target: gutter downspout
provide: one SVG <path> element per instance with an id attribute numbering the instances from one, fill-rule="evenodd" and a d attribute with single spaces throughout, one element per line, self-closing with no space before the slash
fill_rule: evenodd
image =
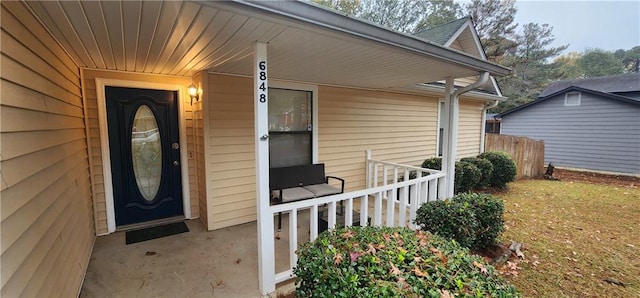
<path id="1" fill-rule="evenodd" d="M 480 145 L 480 153 L 484 153 L 485 151 L 485 145 L 486 125 L 486 116 L 488 109 L 490 109 L 495 107 L 499 104 L 499 100 L 496 100 L 491 103 L 485 104 L 482 114 L 481 130 Z"/>
<path id="2" fill-rule="evenodd" d="M 445 159 L 443 161 L 442 167 L 446 175 L 445 190 L 445 198 L 449 198 L 453 197 L 454 193 L 455 164 L 457 152 L 458 123 L 459 121 L 459 96 L 464 93 L 468 92 L 486 83 L 489 78 L 489 72 L 482 72 L 478 81 L 463 88 L 457 90 L 450 94 L 445 94 L 445 102 L 449 101 L 448 118 L 448 123 L 447 127 L 450 128 L 446 135 L 447 141 L 446 143 L 447 147 Z M 445 88 L 450 90 L 454 88 Z"/>

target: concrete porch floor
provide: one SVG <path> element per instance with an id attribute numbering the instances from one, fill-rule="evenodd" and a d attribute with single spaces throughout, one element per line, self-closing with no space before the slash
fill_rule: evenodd
<path id="1" fill-rule="evenodd" d="M 125 232 L 118 232 L 105 236 L 97 237 L 81 292 L 80 297 L 261 297 L 258 285 L 258 269 L 257 228 L 256 222 L 244 224 L 207 232 L 200 220 L 186 220 L 190 232 L 128 245 L 125 244 Z M 276 241 L 276 270 L 283 271 L 289 266 L 287 216 L 283 215 L 283 230 L 279 233 L 280 239 Z M 308 211 L 301 211 L 299 225 L 299 242 L 308 241 Z M 274 297 L 279 293 L 290 293 L 294 288 L 293 281 L 279 285 Z"/>
<path id="2" fill-rule="evenodd" d="M 189 232 L 157 239 L 126 245 L 125 240 L 125 232 L 117 232 L 109 235 L 97 237 L 81 292 L 79 297 L 261 297 L 258 284 L 258 268 L 257 223 L 253 222 L 211 231 L 207 231 L 199 219 L 186 221 Z M 276 273 L 289 269 L 289 247 L 288 214 L 284 213 L 282 219 L 282 231 L 277 233 L 277 216 L 274 217 L 275 245 L 275 255 Z M 298 211 L 298 244 L 309 241 L 309 210 Z M 294 290 L 293 280 L 278 285 L 276 292 L 272 296 L 289 293 Z M 370 197 L 368 206 L 370 217 L 373 213 L 374 200 Z M 384 201 L 382 211 L 383 225 L 386 220 L 386 201 Z M 354 199 L 354 206 L 360 206 L 360 199 Z M 395 224 L 397 224 L 398 210 L 396 209 Z"/>

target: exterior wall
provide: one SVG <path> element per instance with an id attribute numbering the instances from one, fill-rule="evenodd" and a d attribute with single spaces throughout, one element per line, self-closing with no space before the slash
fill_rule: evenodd
<path id="1" fill-rule="evenodd" d="M 349 191 L 365 188 L 365 150 L 372 149 L 374 159 L 418 166 L 428 157 L 436 156 L 437 108 L 438 98 L 393 93 L 379 92 L 320 86 L 318 108 L 319 125 L 318 156 L 319 162 L 325 163 L 327 173 L 346 179 L 345 188 Z"/>
<path id="2" fill-rule="evenodd" d="M 89 152 L 92 166 L 91 170 L 92 176 L 94 204 L 94 211 L 96 215 L 96 230 L 98 235 L 108 234 L 105 196 L 105 191 L 102 164 L 102 155 L 99 123 L 98 118 L 98 104 L 95 78 L 138 81 L 159 83 L 184 85 L 185 87 L 191 84 L 191 78 L 141 74 L 133 73 L 84 69 L 83 72 L 83 81 L 86 103 L 89 132 L 88 142 L 90 147 Z M 189 103 L 190 99 L 185 97 L 185 110 L 187 138 L 188 144 L 187 149 L 189 153 L 189 179 L 190 183 L 196 180 L 196 159 L 193 153 L 195 146 L 194 130 L 193 125 L 193 114 L 192 107 Z M 197 193 L 195 187 L 191 189 L 191 217 L 197 217 L 199 216 Z"/>
<path id="3" fill-rule="evenodd" d="M 582 91 L 580 106 L 564 107 L 564 93 L 555 97 L 504 116 L 502 120 L 501 133 L 511 135 L 522 136 L 545 141 L 545 163 L 551 162 L 558 166 L 591 170 L 633 174 L 640 174 L 640 115 L 640 110 L 639 106 L 599 97 Z"/>
<path id="4" fill-rule="evenodd" d="M 253 79 L 237 77 L 208 74 L 206 87 L 208 98 L 203 103 L 205 107 L 205 127 L 204 139 L 206 156 L 207 214 L 207 227 L 211 230 L 248 222 L 256 220 L 256 194 L 253 104 Z"/>
<path id="5" fill-rule="evenodd" d="M 459 126 L 458 130 L 457 159 L 460 159 L 466 157 L 471 157 L 480 154 L 482 125 L 485 125 L 482 121 L 482 115 L 484 107 L 484 102 L 467 100 L 460 100 L 459 109 Z"/>
<path id="6" fill-rule="evenodd" d="M 81 90 L 80 73 L 79 68 L 31 14 L 22 2 L 12 2 L 2 1 L 1 5 L 2 35 L 0 122 L 1 126 L 0 168 L 1 180 L 0 192 L 1 202 L 1 297 L 77 297 L 79 293 L 95 238 L 94 222 L 92 210 L 89 165 L 85 132 L 85 116 Z"/>
<path id="7" fill-rule="evenodd" d="M 437 97 L 427 98 L 420 96 L 319 86 L 318 105 L 318 160 L 326 164 L 327 173 L 345 178 L 347 190 L 363 189 L 365 185 L 365 149 L 372 149 L 374 158 L 419 166 L 425 158 L 436 155 Z M 256 220 L 255 193 L 255 165 L 252 78 L 247 78 L 208 74 L 205 90 L 204 108 L 207 113 L 204 128 L 206 150 L 207 226 L 211 230 Z"/>

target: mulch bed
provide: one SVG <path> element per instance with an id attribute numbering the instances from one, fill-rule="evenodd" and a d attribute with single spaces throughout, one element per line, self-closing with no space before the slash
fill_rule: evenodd
<path id="1" fill-rule="evenodd" d="M 559 169 L 555 169 L 554 173 L 554 177 L 562 181 L 582 182 L 591 183 L 602 184 L 625 187 L 640 188 L 640 178 L 638 177 L 611 175 L 587 172 L 582 172 Z"/>

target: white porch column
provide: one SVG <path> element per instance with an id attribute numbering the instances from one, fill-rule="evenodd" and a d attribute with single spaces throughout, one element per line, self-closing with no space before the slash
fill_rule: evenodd
<path id="1" fill-rule="evenodd" d="M 270 211 L 269 204 L 269 157 L 268 112 L 268 90 L 267 67 L 267 45 L 264 43 L 256 42 L 254 52 L 254 119 L 255 135 L 256 189 L 257 222 L 259 281 L 260 292 L 265 295 L 275 291 L 275 264 L 273 215 Z"/>
<path id="2" fill-rule="evenodd" d="M 442 171 L 445 173 L 445 186 L 444 193 L 440 193 L 442 198 L 448 198 L 453 197 L 454 193 L 455 161 L 456 159 L 458 123 L 458 103 L 457 97 L 452 96 L 454 85 L 454 78 L 450 77 L 446 79 L 444 102 L 444 114 L 445 120 L 443 143 Z"/>

